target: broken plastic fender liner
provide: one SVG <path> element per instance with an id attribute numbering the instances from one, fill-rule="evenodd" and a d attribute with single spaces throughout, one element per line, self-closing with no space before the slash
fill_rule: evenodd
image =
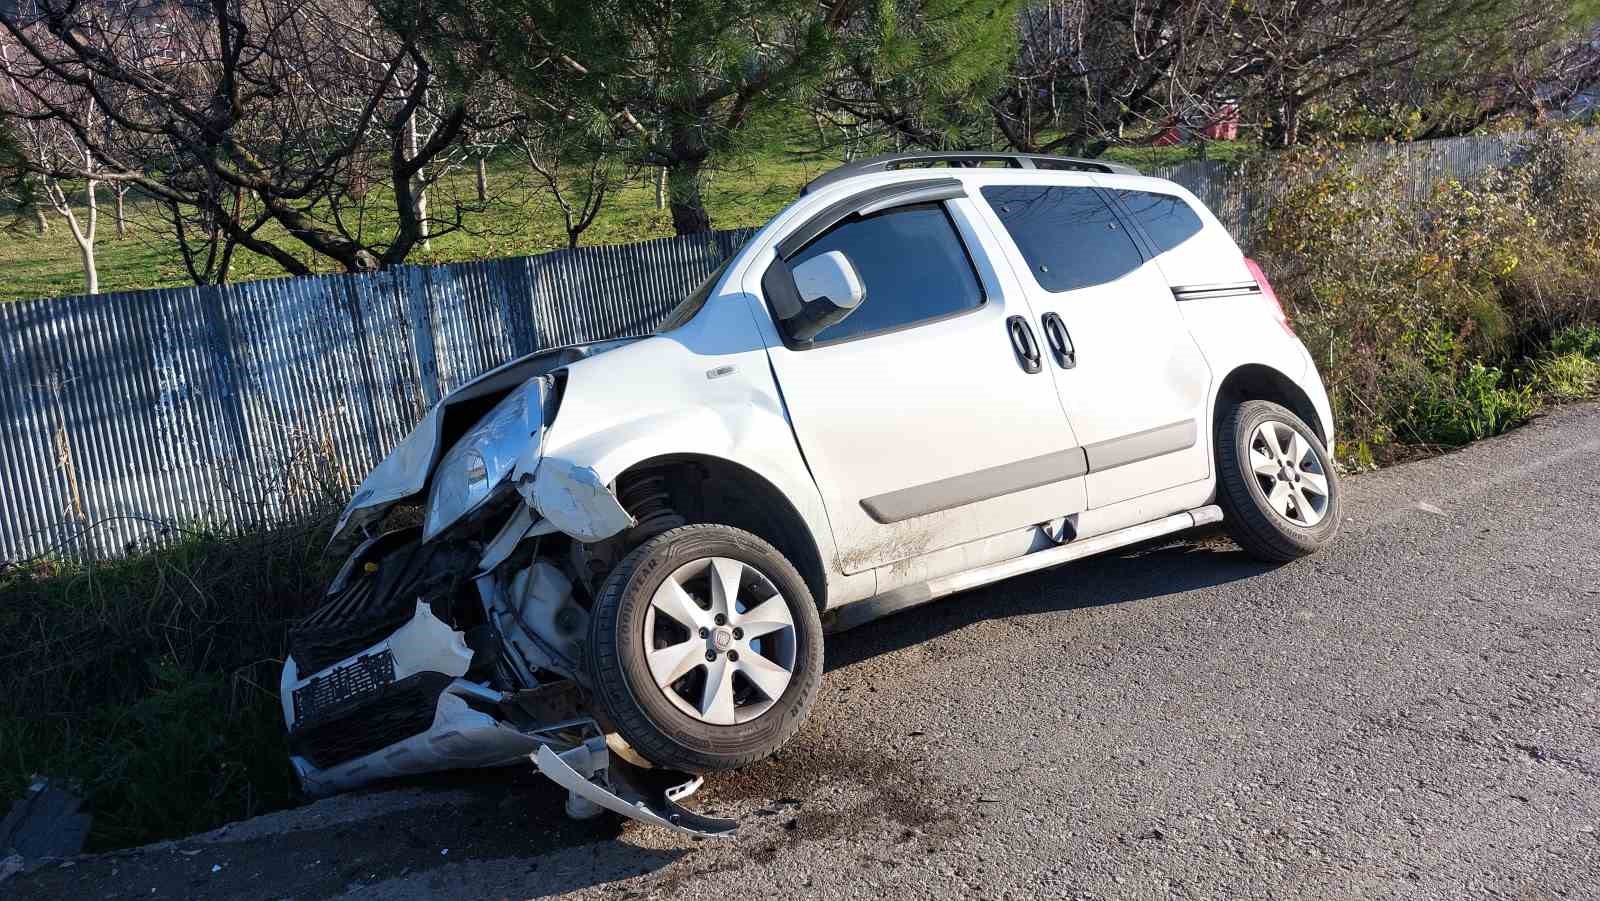
<path id="1" fill-rule="evenodd" d="M 543 774 L 565 789 L 601 807 L 627 817 L 689 836 L 716 837 L 731 835 L 738 826 L 735 821 L 694 814 L 677 807 L 672 798 L 664 799 L 665 812 L 658 812 L 642 801 L 630 801 L 584 778 L 547 745 L 542 745 L 534 757 L 536 764 Z"/>
<path id="2" fill-rule="evenodd" d="M 635 521 L 593 470 L 558 458 L 546 457 L 539 462 L 535 471 L 529 502 L 560 531 L 584 542 L 600 541 L 634 525 Z"/>

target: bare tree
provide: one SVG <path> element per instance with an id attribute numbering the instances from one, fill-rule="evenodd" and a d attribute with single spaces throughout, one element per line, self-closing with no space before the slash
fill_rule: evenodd
<path id="1" fill-rule="evenodd" d="M 556 205 L 561 214 L 569 248 L 576 248 L 583 232 L 593 224 L 609 193 L 627 180 L 629 174 L 617 154 L 602 151 L 574 154 L 572 146 L 555 137 L 524 134 L 519 139 L 524 156 L 541 189 Z M 581 157 L 576 162 L 571 159 L 575 154 Z"/>
<path id="2" fill-rule="evenodd" d="M 84 3 L 79 0 L 30 0 L 0 15 L 7 51 L 0 74 L 19 87 L 14 97 L 0 101 L 0 115 L 45 123 L 70 133 L 85 151 L 81 162 L 64 161 L 52 177 L 102 180 L 134 188 L 166 209 L 168 222 L 201 226 L 186 233 L 266 256 L 294 275 L 310 272 L 307 251 L 351 272 L 399 263 L 429 239 L 464 227 L 464 215 L 477 207 L 471 198 L 430 196 L 454 163 L 473 119 L 472 78 L 442 89 L 434 60 L 417 41 L 413 24 L 428 11 L 415 7 L 386 28 L 368 0 L 214 0 L 203 6 L 170 2 L 156 7 Z M 62 92 L 89 97 L 105 118 L 104 127 L 91 127 L 81 104 L 61 101 Z"/>
<path id="3" fill-rule="evenodd" d="M 1271 4 L 1227 4 L 1228 42 L 1206 68 L 1207 74 L 1230 76 L 1236 93 L 1261 116 L 1265 142 L 1276 147 L 1299 143 L 1304 112 L 1314 107 L 1336 116 L 1349 111 L 1378 117 L 1413 109 L 1431 124 L 1420 133 L 1431 136 L 1465 132 L 1501 115 L 1519 113 L 1534 118 L 1550 104 L 1563 104 L 1600 81 L 1600 66 L 1592 41 L 1573 40 L 1575 22 L 1593 22 L 1600 8 L 1593 0 L 1410 0 L 1400 3 L 1371 0 L 1290 0 Z"/>
<path id="4" fill-rule="evenodd" d="M 1465 134 L 1498 119 L 1513 117 L 1532 128 L 1552 113 L 1566 109 L 1600 86 L 1600 29 L 1591 16 L 1573 15 L 1573 3 L 1562 0 L 1526 0 L 1488 29 L 1454 29 L 1430 43 L 1412 64 L 1361 84 L 1350 99 L 1353 106 L 1395 122 L 1395 137 L 1437 138 Z M 1583 4 L 1593 12 L 1597 4 Z"/>
<path id="5" fill-rule="evenodd" d="M 47 175 L 41 180 L 45 196 L 51 207 L 66 223 L 77 246 L 84 276 L 85 294 L 99 294 L 99 277 L 95 246 L 99 216 L 98 183 L 93 155 L 84 150 L 82 154 L 81 184 L 84 212 L 81 217 L 76 208 L 77 192 L 69 189 L 67 182 L 61 178 Z M 55 166 L 55 162 L 45 157 L 42 166 Z"/>
<path id="6" fill-rule="evenodd" d="M 1095 157 L 1114 144 L 1139 142 L 1181 118 L 1205 115 L 1218 104 L 1220 85 L 1226 78 L 1226 66 L 1206 72 L 1202 60 L 1214 53 L 1225 24 L 1219 18 L 1219 6 L 1209 0 L 1059 0 L 1032 5 L 1020 18 L 1020 52 L 1004 89 L 991 102 L 994 121 L 1008 146 L 1023 151 L 1052 152 L 1067 150 Z"/>
<path id="7" fill-rule="evenodd" d="M 954 28 L 929 5 L 922 16 L 901 15 L 894 41 L 874 41 L 869 30 L 853 41 L 817 97 L 818 132 L 824 144 L 837 143 L 830 129 L 869 128 L 895 143 L 935 148 L 1004 146 L 1027 152 L 1069 152 L 1094 156 L 1117 144 L 1146 144 L 1175 126 L 1198 130 L 1240 110 L 1271 146 L 1299 143 L 1307 109 L 1331 112 L 1406 107 L 1421 110 L 1426 134 L 1458 133 L 1505 114 L 1532 119 L 1600 85 L 1600 44 L 1594 34 L 1573 38 L 1572 22 L 1592 22 L 1600 9 L 1594 0 L 1288 0 L 1242 4 L 1233 0 L 1035 0 L 1015 15 L 1015 50 L 1009 68 L 978 109 L 963 101 L 979 93 L 979 78 L 949 79 L 950 60 L 973 58 L 960 72 L 979 73 L 996 46 L 972 20 Z"/>
<path id="8" fill-rule="evenodd" d="M 1216 109 L 1230 74 L 1226 66 L 1205 66 L 1204 61 L 1225 55 L 1230 4 L 1223 0 L 1038 0 L 1019 9 L 999 4 L 959 6 L 954 11 L 929 6 L 921 16 L 897 20 L 897 40 L 856 39 L 820 95 L 818 112 L 830 126 L 852 136 L 868 126 L 902 144 L 939 149 L 1004 146 L 1027 152 L 1064 152 L 1097 155 L 1112 145 L 1148 139 L 1176 116 L 1204 116 L 1206 105 Z M 905 37 L 911 37 L 918 51 L 907 53 Z M 861 19 L 870 36 L 872 17 Z"/>
<path id="9" fill-rule="evenodd" d="M 15 78 L 6 78 L 4 88 L 10 102 L 11 138 L 16 165 L 30 204 L 37 214 L 40 233 L 47 230 L 43 216 L 46 207 L 64 220 L 77 247 L 87 295 L 99 293 L 99 277 L 95 245 L 98 231 L 100 170 L 94 157 L 77 131 L 63 127 L 61 122 L 41 113 L 46 103 L 23 89 Z M 98 136 L 104 129 L 105 117 L 99 113 L 92 95 L 61 84 L 50 93 L 50 104 L 72 108 L 85 134 Z M 0 45 L 0 64 L 9 62 L 10 47 Z"/>

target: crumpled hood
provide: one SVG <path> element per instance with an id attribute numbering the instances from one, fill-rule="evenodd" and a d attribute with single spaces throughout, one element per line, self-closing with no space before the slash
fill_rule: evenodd
<path id="1" fill-rule="evenodd" d="M 601 342 L 561 347 L 535 353 L 507 363 L 476 378 L 449 394 L 432 407 L 418 424 L 362 482 L 336 524 L 329 546 L 330 551 L 346 550 L 383 518 L 394 505 L 414 499 L 424 491 L 444 450 L 442 432 L 447 412 L 451 407 L 489 395 L 508 392 L 532 379 L 544 376 L 580 360 L 638 341 L 643 338 L 620 338 Z"/>

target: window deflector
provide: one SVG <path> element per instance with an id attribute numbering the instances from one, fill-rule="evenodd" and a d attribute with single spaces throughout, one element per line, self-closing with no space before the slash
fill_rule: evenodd
<path id="1" fill-rule="evenodd" d="M 936 178 L 894 183 L 867 190 L 829 205 L 781 240 L 776 247 L 777 255 L 787 260 L 820 235 L 840 222 L 852 216 L 865 216 L 895 207 L 948 200 L 967 196 L 961 181 L 953 178 Z"/>

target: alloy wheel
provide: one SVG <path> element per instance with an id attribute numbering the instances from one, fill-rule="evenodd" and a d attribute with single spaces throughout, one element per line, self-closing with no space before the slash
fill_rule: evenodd
<path id="1" fill-rule="evenodd" d="M 690 562 L 673 571 L 653 594 L 645 617 L 643 637 L 648 667 L 655 684 L 678 709 L 697 720 L 714 725 L 733 725 L 759 718 L 781 698 L 793 677 L 797 650 L 795 620 L 788 603 L 765 574 L 755 567 L 728 557 L 710 557 Z"/>
<path id="2" fill-rule="evenodd" d="M 1330 500 L 1328 476 L 1311 443 L 1298 430 L 1286 423 L 1269 420 L 1260 424 L 1252 435 L 1249 450 L 1250 466 L 1270 507 L 1276 515 L 1297 526 L 1309 528 L 1317 525 L 1328 513 Z"/>

